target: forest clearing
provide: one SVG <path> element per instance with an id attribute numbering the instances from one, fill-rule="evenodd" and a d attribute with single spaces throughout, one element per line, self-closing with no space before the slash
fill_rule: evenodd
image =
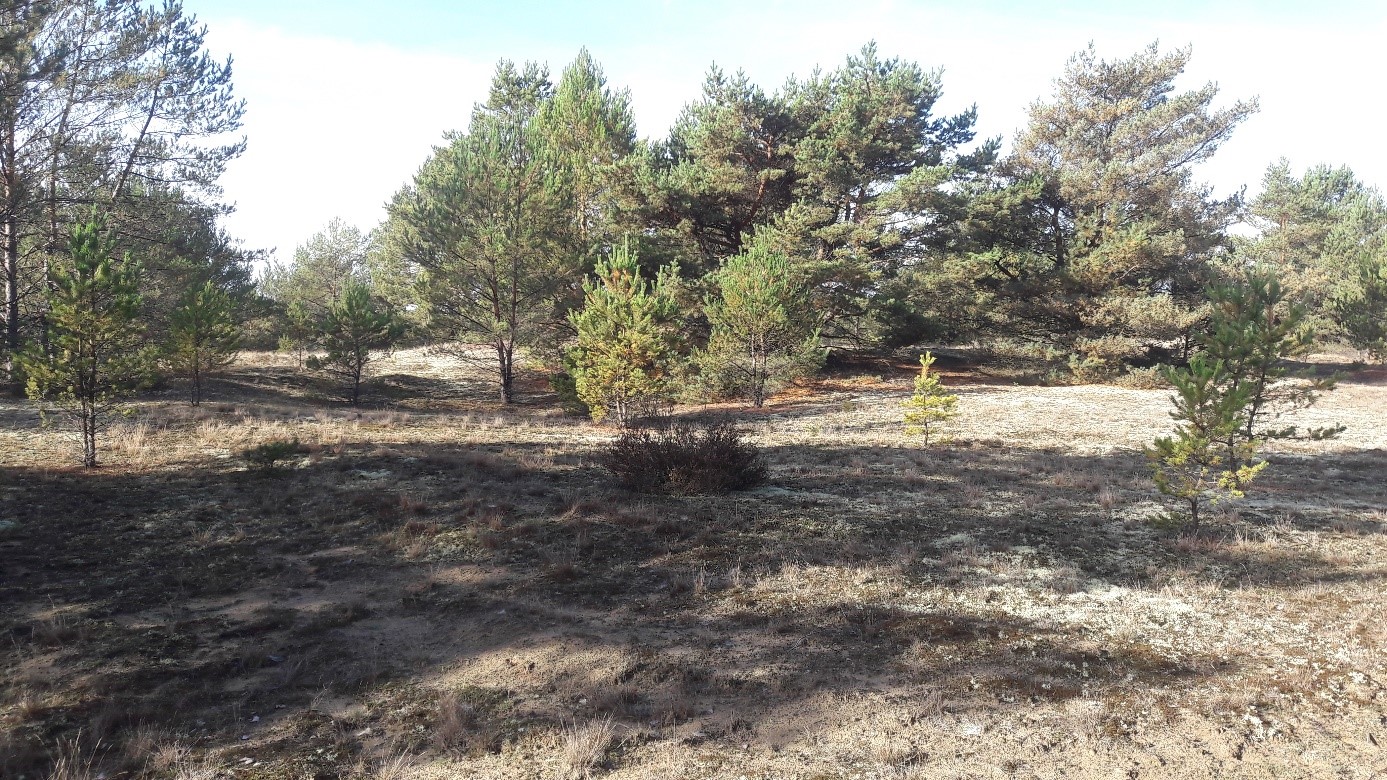
<path id="1" fill-rule="evenodd" d="M 1352 74 L 1380 71 L 1381 8 L 1360 1 L 1240 11 L 1084 1 L 1062 13 L 1005 0 L 1006 11 L 887 0 L 853 9 L 807 4 L 377 4 L 192 0 L 28 0 L 0 5 L 0 780 L 775 780 L 989 778 L 1366 778 L 1387 776 L 1387 489 L 1387 159 Z"/>
<path id="2" fill-rule="evenodd" d="M 511 777 L 515 778 L 1358 777 L 1387 772 L 1383 754 L 1387 627 L 1383 601 L 1387 382 L 1381 369 L 1354 369 L 1296 423 L 1347 425 L 1337 440 L 1274 443 L 1268 471 L 1247 499 L 1219 505 L 1198 533 L 1152 524 L 1162 509 L 1141 447 L 1169 426 L 1169 390 L 1019 385 L 956 360 L 944 362 L 946 382 L 961 400 L 946 444 L 924 449 L 902 433 L 901 404 L 909 395 L 910 361 L 845 365 L 772 398 L 764 408 L 680 407 L 679 416 L 731 415 L 769 459 L 769 483 L 753 491 L 695 498 L 636 494 L 617 488 L 596 457 L 617 429 L 562 414 L 536 383 L 521 404 L 496 404 L 485 380 L 420 349 L 380 360 L 362 410 L 336 404 L 284 355 L 249 353 L 209 385 L 210 401 L 193 408 L 174 390 L 147 393 L 110 433 L 101 469 L 74 466 L 72 433 L 41 428 L 33 406 L 5 399 L 0 445 L 13 456 L 3 482 L 0 731 L 0 776 L 28 777 L 57 761 L 53 777 L 128 776 L 183 778 Z M 250 467 L 239 453 L 262 442 L 297 438 L 305 450 L 268 471 Z"/>

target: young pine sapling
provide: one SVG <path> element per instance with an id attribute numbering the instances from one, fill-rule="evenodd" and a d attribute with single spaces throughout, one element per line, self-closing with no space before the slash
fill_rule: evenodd
<path id="1" fill-rule="evenodd" d="M 948 392 L 942 383 L 937 373 L 932 372 L 931 368 L 936 359 L 929 351 L 920 357 L 921 370 L 914 382 L 914 395 L 903 404 L 906 409 L 904 420 L 907 435 L 920 435 L 925 446 L 929 446 L 932 434 L 938 430 L 938 426 L 957 415 L 957 396 Z"/>

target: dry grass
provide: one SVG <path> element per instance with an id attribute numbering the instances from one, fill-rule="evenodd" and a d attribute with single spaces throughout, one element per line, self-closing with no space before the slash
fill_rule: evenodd
<path id="1" fill-rule="evenodd" d="M 191 748 L 176 742 L 157 746 L 149 753 L 146 768 L 156 776 L 169 777 L 175 780 L 216 780 L 223 775 L 223 769 L 211 756 L 200 756 Z"/>
<path id="2" fill-rule="evenodd" d="M 361 774 L 374 780 L 407 780 L 416 764 L 416 760 L 411 756 L 405 753 L 399 753 L 379 761 L 369 770 Z"/>
<path id="3" fill-rule="evenodd" d="M 609 717 L 588 722 L 580 726 L 575 723 L 564 730 L 561 742 L 560 757 L 561 775 L 568 780 L 592 777 L 592 772 L 602 764 L 615 739 L 615 726 Z"/>
<path id="4" fill-rule="evenodd" d="M 67 740 L 58 742 L 57 749 L 47 776 L 47 780 L 98 780 L 105 775 L 96 767 L 97 755 L 101 748 L 100 742 L 92 749 L 87 749 L 83 744 L 80 735 Z"/>
<path id="5" fill-rule="evenodd" d="M 975 384 L 975 375 L 950 374 L 962 399 L 950 446 L 923 449 L 902 434 L 899 403 L 909 392 L 912 367 L 880 367 L 795 390 L 758 412 L 730 408 L 769 457 L 770 484 L 754 491 L 702 498 L 633 495 L 614 488 L 596 460 L 610 430 L 554 414 L 537 380 L 519 407 L 499 408 L 480 379 L 418 351 L 383 360 L 370 409 L 348 410 L 279 358 L 257 358 L 226 376 L 202 408 L 152 397 L 110 438 L 105 467 L 91 472 L 70 468 L 72 438 L 37 426 L 27 404 L 0 401 L 0 450 L 7 453 L 6 511 L 0 518 L 0 777 L 215 777 L 545 778 L 1106 777 L 1114 770 L 1163 777 L 1366 777 L 1387 772 L 1379 747 L 1387 704 L 1387 535 L 1382 377 L 1351 377 L 1301 424 L 1348 423 L 1342 441 L 1287 444 L 1249 499 L 1220 507 L 1199 535 L 1163 531 L 1148 522 L 1160 509 L 1138 447 L 1167 425 L 1165 392 L 1105 387 L 1046 388 Z M 296 436 L 309 450 L 273 474 L 253 473 L 235 454 L 250 445 Z"/>

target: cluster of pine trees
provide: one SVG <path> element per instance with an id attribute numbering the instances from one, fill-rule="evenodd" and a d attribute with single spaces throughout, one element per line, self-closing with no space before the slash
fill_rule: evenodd
<path id="1" fill-rule="evenodd" d="M 189 375 L 197 399 L 203 374 L 224 364 L 238 337 L 233 323 L 254 311 L 255 295 L 252 267 L 258 253 L 244 250 L 217 225 L 227 209 L 217 183 L 228 162 L 244 151 L 245 141 L 237 138 L 244 106 L 232 91 L 230 61 L 214 61 L 203 48 L 205 29 L 174 0 L 151 6 L 137 0 L 41 0 L 0 6 L 0 326 L 4 381 L 75 414 L 83 434 L 85 463 L 95 464 L 95 430 L 117 397 L 168 372 Z"/>
<path id="2" fill-rule="evenodd" d="M 975 138 L 975 110 L 940 116 L 941 74 L 867 46 L 837 67 L 790 80 L 774 92 L 714 68 L 664 140 L 638 140 L 628 93 L 610 86 L 586 50 L 554 80 L 544 66 L 503 61 L 465 131 L 451 132 L 389 202 L 387 219 L 368 234 L 337 220 L 251 284 L 254 256 L 219 231 L 218 176 L 245 143 L 223 141 L 239 128 L 242 106 L 232 95 L 229 63 L 213 62 L 202 49 L 203 30 L 172 0 L 155 9 L 124 1 L 53 0 L 0 10 L 0 262 L 3 266 L 6 368 L 11 382 L 45 398 L 66 398 L 93 427 L 103 402 L 168 372 L 188 375 L 197 401 L 204 375 L 224 364 L 246 333 L 295 353 L 301 366 L 337 374 L 355 403 L 372 356 L 406 338 L 491 367 L 501 401 L 512 402 L 523 361 L 545 366 L 566 399 L 597 417 L 627 421 L 667 406 L 681 392 L 762 402 L 780 385 L 819 370 L 830 350 L 888 350 L 921 343 L 1007 342 L 1083 381 L 1191 364 L 1219 328 L 1217 290 L 1254 268 L 1278 281 L 1280 318 L 1296 306 L 1319 339 L 1343 340 L 1381 359 L 1387 352 L 1387 202 L 1345 168 L 1316 167 L 1297 177 L 1283 161 L 1270 166 L 1259 198 L 1215 198 L 1194 173 L 1256 108 L 1255 101 L 1217 106 L 1217 88 L 1175 89 L 1191 52 L 1150 47 L 1113 62 L 1079 51 L 1003 155 L 1001 140 Z M 77 381 L 92 366 L 73 357 L 114 332 L 129 354 L 102 349 L 106 380 Z M 1256 227 L 1252 237 L 1229 232 L 1238 223 Z"/>
<path id="3" fill-rule="evenodd" d="M 244 150 L 244 140 L 233 138 L 242 123 L 243 103 L 232 95 L 230 63 L 213 61 L 203 48 L 205 30 L 173 0 L 152 7 L 133 0 L 49 0 L 6 4 L 0 11 L 0 270 L 4 291 L 2 315 L 7 365 L 28 340 L 43 339 L 51 269 L 67 262 L 69 230 L 97 209 L 120 248 L 138 259 L 146 272 L 142 293 L 149 322 L 162 336 L 171 311 L 188 291 L 209 282 L 241 298 L 251 291 L 253 254 L 242 249 L 217 226 L 218 218 L 227 212 L 217 183 L 227 163 Z"/>
<path id="4" fill-rule="evenodd" d="M 1006 340 L 1082 380 L 1110 379 L 1135 370 L 1189 362 L 1214 320 L 1210 289 L 1255 266 L 1277 277 L 1323 338 L 1345 340 L 1380 357 L 1384 352 L 1383 306 L 1387 301 L 1387 202 L 1345 168 L 1313 168 L 1298 179 L 1284 162 L 1272 164 L 1258 199 L 1215 198 L 1194 173 L 1256 108 L 1255 100 L 1217 107 L 1215 85 L 1182 92 L 1174 87 L 1191 53 L 1149 47 L 1124 60 L 1104 61 L 1090 48 L 1071 58 L 1051 97 L 1037 102 L 1006 156 L 999 139 L 975 139 L 975 111 L 938 116 L 941 75 L 867 46 L 835 69 L 788 81 L 773 93 L 715 67 L 664 140 L 637 140 L 628 93 L 608 86 L 600 67 L 585 51 L 553 81 L 544 66 L 501 62 L 466 131 L 450 134 L 390 202 L 388 219 L 367 236 L 337 223 L 302 247 L 295 263 L 271 270 L 261 287 L 280 307 L 286 345 L 304 345 L 314 317 L 349 279 L 361 279 L 381 306 L 406 320 L 416 337 L 494 368 L 500 400 L 513 400 L 518 361 L 526 354 L 556 371 L 556 385 L 599 417 L 631 418 L 669 401 L 676 389 L 745 398 L 758 406 L 778 384 L 816 371 L 828 349 L 889 349 L 922 342 Z M 1251 222 L 1257 236 L 1239 237 L 1228 228 Z"/>

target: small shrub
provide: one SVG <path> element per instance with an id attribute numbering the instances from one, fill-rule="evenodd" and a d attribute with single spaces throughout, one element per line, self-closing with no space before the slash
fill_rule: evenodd
<path id="1" fill-rule="evenodd" d="M 274 440 L 246 449 L 242 454 L 243 459 L 253 468 L 271 472 L 279 461 L 307 451 L 296 437 L 290 440 Z"/>
<path id="2" fill-rule="evenodd" d="M 906 410 L 904 417 L 907 435 L 918 435 L 923 437 L 924 446 L 929 446 L 932 432 L 937 432 L 938 426 L 956 416 L 957 396 L 948 392 L 937 374 L 930 371 L 935 359 L 929 351 L 920 357 L 921 370 L 914 383 L 914 395 L 904 403 Z"/>
<path id="3" fill-rule="evenodd" d="M 1117 386 L 1129 389 L 1167 389 L 1172 386 L 1166 375 L 1167 367 L 1163 364 L 1141 368 L 1131 368 L 1113 381 Z"/>
<path id="4" fill-rule="evenodd" d="M 768 467 L 755 445 L 743 440 L 739 431 L 731 423 L 720 421 L 696 425 L 686 422 L 677 422 L 653 429 L 627 429 L 610 445 L 603 459 L 603 464 L 628 489 L 644 492 L 665 492 L 678 495 L 718 494 L 751 488 L 764 482 L 768 474 Z"/>
<path id="5" fill-rule="evenodd" d="M 1093 384 L 1106 382 L 1111 380 L 1118 374 L 1118 369 L 1113 366 L 1112 362 L 1094 354 L 1083 354 L 1075 353 L 1068 356 L 1067 367 L 1072 383 L 1083 384 Z"/>

